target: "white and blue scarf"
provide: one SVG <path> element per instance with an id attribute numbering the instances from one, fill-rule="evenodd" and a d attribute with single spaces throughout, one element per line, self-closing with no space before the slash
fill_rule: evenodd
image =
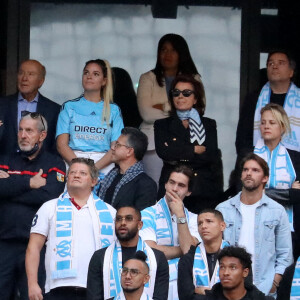
<path id="1" fill-rule="evenodd" d="M 266 188 L 281 189 L 288 189 L 292 187 L 292 185 L 296 178 L 296 175 L 291 159 L 287 150 L 281 142 L 277 146 L 271 153 L 268 147 L 264 143 L 264 139 L 259 139 L 254 149 L 254 153 L 264 159 L 268 164 L 270 172 L 269 179 L 266 185 Z M 285 208 L 288 215 L 289 219 L 290 226 L 292 231 L 294 231 L 293 226 L 293 209 L 292 205 L 286 205 Z"/>
<path id="2" fill-rule="evenodd" d="M 73 214 L 72 205 L 69 194 L 65 191 L 57 200 L 55 219 L 55 239 L 51 245 L 51 249 L 55 249 L 51 258 L 51 279 L 57 279 L 75 277 L 77 276 L 78 261 L 74 257 L 74 253 L 76 249 L 73 238 L 74 234 Z M 114 225 L 113 218 L 105 202 L 99 199 L 95 194 L 91 193 L 87 203 L 92 220 L 96 249 L 103 248 L 109 246 L 114 239 Z"/>
<path id="3" fill-rule="evenodd" d="M 203 243 L 200 243 L 197 247 L 195 252 L 193 268 L 193 278 L 194 286 L 196 287 L 205 286 L 203 287 L 208 287 L 211 289 L 214 284 L 220 281 L 219 278 L 219 262 L 217 261 L 215 266 L 214 271 L 210 279 L 206 253 L 205 248 Z M 222 249 L 229 246 L 229 243 L 225 241 L 222 241 L 221 248 L 219 249 Z"/>
<path id="4" fill-rule="evenodd" d="M 290 300 L 300 300 L 300 257 L 298 257 L 295 267 L 295 269 L 293 277 L 292 285 L 291 289 Z"/>
<path id="5" fill-rule="evenodd" d="M 192 108 L 191 110 L 183 111 L 176 110 L 177 114 L 177 115 L 180 120 L 189 120 L 190 138 L 190 142 L 193 143 L 197 140 L 198 145 L 202 145 L 204 142 L 206 137 L 205 134 L 205 129 L 202 122 L 200 117 L 199 114 L 196 109 Z"/>
<path id="6" fill-rule="evenodd" d="M 143 216 L 144 228 L 149 227 L 149 222 L 154 219 L 156 224 L 156 232 L 157 244 L 160 245 L 173 246 L 178 244 L 178 235 L 174 236 L 173 231 L 172 224 L 172 220 L 169 208 L 166 200 L 164 196 L 156 205 L 156 210 L 155 212 L 151 210 L 151 207 L 147 209 L 143 210 Z M 176 258 L 168 260 L 169 268 L 169 281 L 177 280 L 178 274 L 178 266 L 179 258 Z M 185 213 L 188 223 L 189 221 L 189 216 L 188 212 L 186 208 L 184 208 Z M 152 214 L 155 213 L 155 215 Z"/>
<path id="7" fill-rule="evenodd" d="M 126 300 L 126 298 L 123 291 L 115 297 L 114 300 Z M 140 300 L 152 300 L 151 296 L 150 298 L 149 295 L 146 294 L 145 291 L 144 291 L 140 298 Z"/>
<path id="8" fill-rule="evenodd" d="M 286 148 L 300 152 L 300 90 L 295 84 L 291 83 L 290 87 L 285 99 L 283 107 L 287 114 L 288 115 L 291 127 L 291 133 L 288 135 L 286 135 L 282 142 Z M 254 118 L 254 122 L 253 145 L 255 146 L 259 138 L 261 137 L 260 132 L 260 121 L 261 117 L 260 112 L 263 107 L 270 102 L 271 91 L 269 81 L 262 89 L 259 96 L 256 107 Z"/>
<path id="9" fill-rule="evenodd" d="M 126 171 L 121 179 L 116 186 L 114 192 L 112 199 L 111 205 L 113 206 L 116 197 L 118 193 L 122 186 L 123 186 L 134 179 L 137 176 L 141 173 L 144 172 L 143 164 L 140 160 L 139 162 L 137 162 L 129 168 Z M 105 177 L 102 181 L 99 193 L 99 197 L 102 199 L 105 199 L 105 195 L 108 189 L 117 175 L 118 175 L 120 171 L 119 167 L 116 167 L 110 171 Z"/>
<path id="10" fill-rule="evenodd" d="M 117 240 L 109 246 L 106 250 L 104 258 L 103 271 L 104 298 L 104 299 L 108 299 L 115 296 L 121 292 L 121 284 L 120 271 L 123 265 L 122 260 L 122 248 L 119 241 Z M 152 249 L 139 237 L 136 251 L 143 251 L 147 256 L 146 262 L 149 267 L 149 272 L 150 278 L 149 282 L 145 286 L 145 290 L 148 295 L 153 296 L 157 268 L 157 264 L 156 260 L 155 255 Z"/>

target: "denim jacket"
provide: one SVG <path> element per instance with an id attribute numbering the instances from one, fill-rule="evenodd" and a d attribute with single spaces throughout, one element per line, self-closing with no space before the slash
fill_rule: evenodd
<path id="1" fill-rule="evenodd" d="M 268 295 L 272 285 L 275 273 L 283 274 L 286 267 L 290 265 L 293 261 L 292 254 L 292 247 L 291 234 L 287 215 L 285 209 L 279 204 L 263 194 L 259 205 L 256 209 L 255 224 L 255 274 L 253 274 L 254 284 L 261 291 Z M 239 238 L 242 221 L 242 217 L 240 207 L 240 200 L 241 192 L 238 195 L 218 205 L 216 209 L 222 212 L 226 225 L 226 229 L 224 233 L 224 240 L 228 241 L 231 245 L 238 245 Z"/>

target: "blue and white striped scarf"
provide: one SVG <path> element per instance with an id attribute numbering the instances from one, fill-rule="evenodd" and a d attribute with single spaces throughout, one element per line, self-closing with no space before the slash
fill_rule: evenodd
<path id="1" fill-rule="evenodd" d="M 198 145 L 202 145 L 204 142 L 206 137 L 205 134 L 205 129 L 202 122 L 200 117 L 199 114 L 196 109 L 192 108 L 191 110 L 183 111 L 176 110 L 177 114 L 177 115 L 180 120 L 189 120 L 190 138 L 190 142 L 193 143 L 197 140 Z"/>
<path id="2" fill-rule="evenodd" d="M 114 192 L 111 204 L 113 207 L 114 201 L 118 193 L 122 186 L 126 184 L 132 180 L 137 176 L 144 171 L 143 164 L 140 160 L 139 162 L 134 163 L 134 165 L 127 169 L 123 176 L 116 186 Z M 110 186 L 115 178 L 119 173 L 119 167 L 116 167 L 110 171 L 105 177 L 102 181 L 99 193 L 99 197 L 104 200 L 107 190 Z"/>
<path id="3" fill-rule="evenodd" d="M 291 289 L 290 300 L 300 300 L 300 257 L 298 257 L 295 267 L 295 269 L 293 277 L 292 285 Z"/>
<path id="4" fill-rule="evenodd" d="M 121 285 L 120 270 L 123 264 L 122 261 L 122 248 L 119 241 L 117 240 L 109 246 L 106 250 L 104 258 L 103 272 L 104 294 L 104 299 L 108 299 L 115 296 L 121 292 Z M 149 282 L 145 286 L 145 290 L 148 295 L 153 296 L 157 268 L 157 264 L 156 260 L 155 255 L 152 249 L 139 237 L 136 251 L 143 251 L 147 256 L 146 262 L 149 267 L 149 272 L 150 278 Z"/>
<path id="5" fill-rule="evenodd" d="M 291 83 L 290 87 L 286 96 L 283 107 L 287 114 L 288 115 L 291 127 L 291 134 L 285 136 L 282 142 L 286 148 L 300 152 L 300 90 L 295 84 Z M 261 117 L 260 112 L 263 107 L 270 102 L 271 91 L 269 81 L 262 89 L 259 96 L 256 107 L 254 119 L 254 124 L 253 143 L 254 147 L 261 136 L 260 133 L 260 121 Z"/>
<path id="6" fill-rule="evenodd" d="M 116 296 L 113 300 L 126 300 L 126 298 L 123 292 L 123 290 L 121 293 Z M 149 295 L 146 294 L 145 291 L 144 291 L 140 298 L 140 300 L 152 300 L 151 296 L 150 298 Z"/>
<path id="7" fill-rule="evenodd" d="M 74 233 L 73 214 L 72 205 L 69 194 L 65 191 L 57 200 L 55 220 L 55 239 L 51 244 L 51 249 L 55 249 L 51 258 L 51 279 L 57 279 L 75 277 L 77 276 L 77 268 L 79 262 L 74 259 L 74 253 L 76 249 L 74 246 L 74 238 L 73 240 Z M 113 218 L 105 202 L 101 200 L 92 192 L 87 202 L 92 221 L 96 248 L 97 249 L 103 248 L 109 246 L 114 239 L 114 225 Z"/>
<path id="8" fill-rule="evenodd" d="M 268 147 L 264 143 L 264 139 L 259 139 L 254 149 L 254 153 L 264 159 L 268 164 L 270 172 L 269 179 L 266 185 L 266 188 L 281 189 L 288 189 L 292 187 L 292 185 L 296 178 L 296 175 L 291 159 L 287 150 L 281 142 L 277 146 L 271 153 Z M 288 215 L 291 231 L 294 231 L 293 226 L 293 205 L 286 205 L 285 208 Z"/>
<path id="9" fill-rule="evenodd" d="M 195 252 L 193 268 L 193 278 L 194 286 L 197 287 L 208 287 L 211 289 L 214 284 L 218 282 L 219 282 L 219 263 L 217 260 L 211 279 L 210 279 L 206 253 L 205 248 L 203 243 L 200 243 L 197 247 Z M 222 249 L 229 246 L 228 242 L 222 240 L 221 248 L 219 249 Z"/>
<path id="10" fill-rule="evenodd" d="M 178 236 L 174 236 L 173 231 L 172 224 L 172 220 L 169 208 L 166 200 L 164 196 L 155 206 L 156 211 L 151 207 L 147 208 L 142 211 L 142 219 L 144 224 L 143 229 L 151 226 L 153 220 L 155 220 L 156 228 L 155 233 L 156 231 L 157 245 L 173 246 L 178 244 Z M 178 274 L 178 266 L 179 258 L 176 258 L 168 260 L 169 268 L 169 281 L 177 280 Z M 186 218 L 189 223 L 189 216 L 188 212 L 186 208 L 184 208 Z"/>

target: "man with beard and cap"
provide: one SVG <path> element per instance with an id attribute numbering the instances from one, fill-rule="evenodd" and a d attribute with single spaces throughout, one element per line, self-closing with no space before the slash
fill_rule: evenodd
<path id="1" fill-rule="evenodd" d="M 63 191 L 64 187 L 65 165 L 61 158 L 44 150 L 43 144 L 47 137 L 48 125 L 46 119 L 41 115 L 37 113 L 29 113 L 20 120 L 18 135 L 18 144 L 21 151 L 17 153 L 13 153 L 0 159 L 0 207 L 2 214 L 0 221 L 0 300 L 10 299 L 15 290 L 19 291 L 21 299 L 28 299 L 27 282 L 25 270 L 25 253 L 29 238 L 32 221 L 36 212 L 44 202 L 56 197 Z M 43 287 L 45 275 L 43 270 L 41 271 L 39 281 Z M 40 270 L 44 269 L 42 264 Z"/>
<path id="2" fill-rule="evenodd" d="M 123 268 L 121 270 L 121 282 L 122 290 L 113 300 L 152 300 L 152 298 L 147 295 L 144 290 L 144 286 L 149 282 L 150 277 L 149 272 L 149 268 L 146 262 L 147 257 L 145 253 L 141 251 L 137 251 L 135 255 L 132 259 L 127 260 L 124 264 Z"/>
<path id="3" fill-rule="evenodd" d="M 287 214 L 283 206 L 268 197 L 264 193 L 264 186 L 268 182 L 269 174 L 269 168 L 267 163 L 264 159 L 253 153 L 249 153 L 242 161 L 242 170 L 241 179 L 243 187 L 241 192 L 234 197 L 218 205 L 216 209 L 222 212 L 226 226 L 224 233 L 224 239 L 232 245 L 245 247 L 247 251 L 252 255 L 252 268 L 254 285 L 265 294 L 276 295 L 276 291 L 283 274 L 287 266 L 291 264 L 293 260 L 292 253 L 292 245 L 290 228 Z"/>
<path id="4" fill-rule="evenodd" d="M 145 293 L 154 299 L 161 300 L 167 299 L 168 291 L 169 273 L 167 260 L 161 251 L 151 248 L 143 241 L 139 235 L 139 231 L 143 225 L 140 212 L 135 207 L 120 207 L 116 213 L 115 224 L 115 229 L 117 240 L 108 247 L 95 252 L 90 262 L 88 275 L 87 290 L 87 300 L 101 300 L 112 299 L 121 292 L 121 285 L 120 270 L 123 266 L 123 263 L 134 256 L 136 251 L 142 250 L 147 256 L 146 262 L 149 267 L 150 280 L 145 287 Z"/>

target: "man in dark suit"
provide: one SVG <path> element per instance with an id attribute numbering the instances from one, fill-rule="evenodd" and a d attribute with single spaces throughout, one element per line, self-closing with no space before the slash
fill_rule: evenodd
<path id="1" fill-rule="evenodd" d="M 101 183 L 99 197 L 117 209 L 124 206 L 132 206 L 140 210 L 155 204 L 156 200 L 157 190 L 156 182 L 144 172 L 143 165 L 141 161 L 147 149 L 148 143 L 148 139 L 146 135 L 138 129 L 131 127 L 126 127 L 121 130 L 121 135 L 112 147 L 112 160 L 119 166 L 117 166 L 109 172 Z"/>
<path id="2" fill-rule="evenodd" d="M 20 65 L 17 78 L 18 93 L 0 99 L 0 105 L 2 113 L 0 113 L 0 153 L 5 155 L 18 151 L 17 132 L 18 134 L 18 125 L 22 115 L 22 111 L 38 112 L 44 116 L 48 124 L 48 136 L 44 144 L 44 148 L 49 151 L 56 149 L 55 140 L 56 125 L 58 116 L 60 109 L 60 105 L 41 95 L 38 90 L 44 82 L 46 73 L 46 69 L 42 64 L 35 60 L 26 60 Z"/>

